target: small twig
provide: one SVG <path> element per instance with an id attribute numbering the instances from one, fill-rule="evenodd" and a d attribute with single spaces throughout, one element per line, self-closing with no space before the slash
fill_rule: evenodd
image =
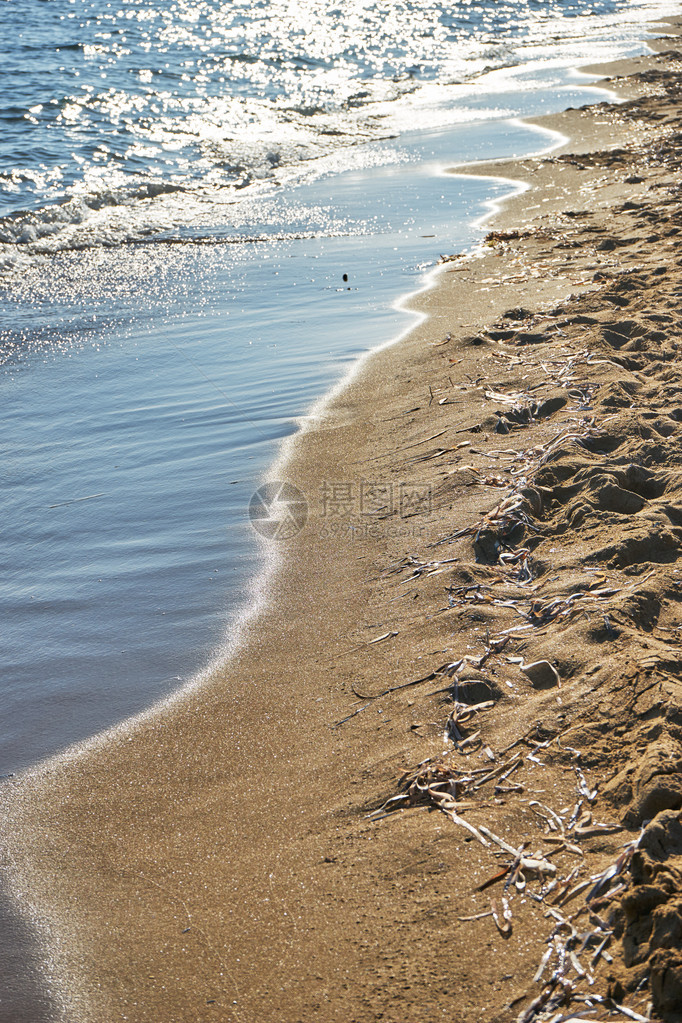
<path id="1" fill-rule="evenodd" d="M 344 718 L 332 725 L 333 730 L 334 729 L 338 728 L 342 725 L 347 722 L 360 713 L 370 705 L 370 703 L 365 703 L 364 705 L 358 708 L 353 712 Z"/>
<path id="2" fill-rule="evenodd" d="M 424 682 L 432 681 L 442 673 L 438 671 L 434 671 L 428 675 L 418 679 L 389 688 L 376 694 L 361 694 L 351 685 L 352 692 L 360 699 L 365 700 L 374 700 L 398 691 L 418 685 Z"/>

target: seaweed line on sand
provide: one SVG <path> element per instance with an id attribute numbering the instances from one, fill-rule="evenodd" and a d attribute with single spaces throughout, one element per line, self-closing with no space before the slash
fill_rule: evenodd
<path id="1" fill-rule="evenodd" d="M 682 396 L 679 233 L 682 228 L 682 137 L 674 127 L 682 91 L 679 54 L 668 55 L 668 69 L 641 76 L 657 86 L 655 98 L 641 96 L 617 109 L 613 117 L 639 119 L 654 102 L 661 130 L 633 147 L 552 159 L 579 160 L 582 167 L 623 165 L 631 185 L 646 184 L 639 194 L 605 213 L 597 207 L 552 217 L 540 229 L 489 233 L 488 245 L 504 249 L 508 263 L 543 268 L 538 246 L 547 242 L 592 257 L 591 291 L 547 312 L 517 308 L 479 335 L 447 340 L 450 347 L 475 345 L 480 351 L 480 375 L 459 386 L 449 377 L 429 387 L 430 407 L 456 403 L 458 389 L 477 392 L 488 414 L 468 432 L 504 442 L 504 448 L 464 441 L 441 429 L 437 447 L 410 454 L 410 464 L 437 468 L 437 491 L 444 504 L 453 487 L 483 488 L 498 495 L 491 509 L 386 568 L 384 577 L 397 587 L 430 585 L 429 598 L 447 600 L 430 612 L 457 622 L 460 652 L 421 677 L 374 692 L 355 692 L 364 702 L 387 697 L 448 701 L 447 720 L 414 722 L 411 730 L 425 739 L 440 735 L 444 749 L 405 772 L 391 795 L 368 816 L 377 823 L 417 807 L 438 811 L 454 822 L 465 841 L 478 841 L 498 867 L 475 883 L 481 910 L 458 919 L 469 926 L 494 926 L 505 939 L 513 935 L 515 899 L 531 905 L 544 919 L 545 947 L 517 1023 L 585 1018 L 678 1019 L 682 1009 L 682 704 L 680 697 L 682 575 L 677 567 L 682 541 Z M 496 834 L 488 822 L 492 812 L 515 801 L 537 820 L 534 840 Z M 561 804 L 532 797 L 542 779 L 544 790 L 560 790 Z M 502 748 L 495 740 L 524 721 L 527 727 Z M 481 650 L 469 653 L 474 636 Z"/>

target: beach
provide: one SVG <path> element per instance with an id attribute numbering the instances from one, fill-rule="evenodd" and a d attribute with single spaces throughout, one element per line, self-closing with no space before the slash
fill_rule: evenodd
<path id="1" fill-rule="evenodd" d="M 52 1002 L 47 1018 L 86 1021 L 328 1021 L 541 1020 L 593 1008 L 590 1018 L 675 1019 L 682 1001 L 680 918 L 679 571 L 676 566 L 682 535 L 679 378 L 679 95 L 682 58 L 668 38 L 657 53 L 609 68 L 607 85 L 625 99 L 569 111 L 541 122 L 570 140 L 548 155 L 452 171 L 508 178 L 528 184 L 496 214 L 485 243 L 471 256 L 446 255 L 431 288 L 410 300 L 424 318 L 401 343 L 374 353 L 311 416 L 271 472 L 300 490 L 308 505 L 306 526 L 277 546 L 277 563 L 229 661 L 208 678 L 134 721 L 2 784 L 3 867 L 10 892 L 36 935 L 36 968 Z"/>

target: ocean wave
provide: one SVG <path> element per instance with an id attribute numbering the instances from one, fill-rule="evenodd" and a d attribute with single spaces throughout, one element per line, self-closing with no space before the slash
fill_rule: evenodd
<path id="1" fill-rule="evenodd" d="M 614 18 L 634 38 L 647 11 L 662 12 L 667 2 L 601 0 L 538 12 L 535 0 L 472 0 L 463 8 L 446 9 L 438 0 L 407 0 L 397 7 L 386 0 L 348 0 L 343 13 L 325 0 L 310 0 L 305 25 L 287 0 L 272 0 L 266 7 L 225 4 L 222 0 L 197 0 L 190 13 L 168 0 L 150 0 L 118 10 L 95 3 L 75 16 L 66 0 L 53 0 L 49 13 L 59 24 L 49 53 L 33 43 L 0 44 L 0 87 L 7 100 L 2 118 L 9 130 L 0 150 L 0 267 L 21 267 L 31 258 L 97 246 L 110 247 L 185 231 L 193 222 L 206 231 L 212 218 L 220 234 L 219 213 L 247 195 L 307 173 L 321 173 L 338 154 L 419 126 L 432 129 L 477 117 L 513 115 L 500 98 L 490 112 L 481 109 L 482 75 L 531 62 L 551 52 L 573 53 L 574 43 L 613 37 Z M 18 23 L 14 5 L 0 5 L 0 38 L 16 39 Z M 24 84 L 23 63 L 30 58 L 36 66 L 36 85 Z M 519 85 L 509 80 L 510 94 Z"/>
<path id="2" fill-rule="evenodd" d="M 157 189 L 151 182 L 149 187 L 140 187 L 121 204 L 71 202 L 0 219 L 0 266 L 6 286 L 17 279 L 24 280 L 25 272 L 54 257 L 100 249 L 120 249 L 127 246 L 160 246 L 251 245 L 364 234 L 366 225 L 335 213 L 327 206 L 303 206 L 283 198 L 281 191 L 272 187 L 252 188 L 247 196 L 237 188 L 209 187 L 198 189 Z M 383 153 L 368 163 L 375 165 L 400 159 L 398 154 Z"/>
<path id="3" fill-rule="evenodd" d="M 286 182 L 307 179 L 352 165 L 392 162 L 402 157 L 388 149 L 380 155 L 364 152 L 355 159 L 345 160 L 343 154 L 368 142 L 386 138 L 382 117 L 375 125 L 329 119 L 290 110 L 289 121 L 297 126 L 299 119 L 316 120 L 314 127 L 289 132 L 289 139 L 225 139 L 205 140 L 202 149 L 204 173 L 186 174 L 183 181 L 139 177 L 112 188 L 95 186 L 90 193 L 81 181 L 76 194 L 37 208 L 15 210 L 0 217 L 0 271 L 22 270 L 30 261 L 66 252 L 147 242 L 226 240 L 231 228 L 244 220 L 237 207 L 253 207 Z M 234 241 L 250 241 L 261 236 L 234 234 Z"/>

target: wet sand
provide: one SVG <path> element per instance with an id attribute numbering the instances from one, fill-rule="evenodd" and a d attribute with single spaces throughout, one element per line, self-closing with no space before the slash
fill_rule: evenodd
<path id="1" fill-rule="evenodd" d="M 83 1021 L 371 1021 L 544 1019 L 596 1005 L 595 1019 L 622 1018 L 616 1003 L 647 1017 L 673 1020 L 682 1000 L 680 665 L 682 502 L 679 232 L 682 222 L 680 106 L 682 58 L 667 41 L 661 54 L 615 67 L 624 105 L 599 104 L 548 119 L 572 141 L 547 156 L 474 169 L 529 182 L 530 190 L 508 202 L 478 256 L 446 260 L 436 286 L 412 302 L 429 317 L 399 345 L 376 353 L 318 415 L 278 471 L 308 497 L 309 521 L 291 540 L 233 659 L 205 684 L 135 723 L 3 785 L 3 869 L 45 943 L 45 979 L 55 1000 L 54 1018 Z M 538 982 L 533 981 L 551 938 L 553 951 Z"/>

